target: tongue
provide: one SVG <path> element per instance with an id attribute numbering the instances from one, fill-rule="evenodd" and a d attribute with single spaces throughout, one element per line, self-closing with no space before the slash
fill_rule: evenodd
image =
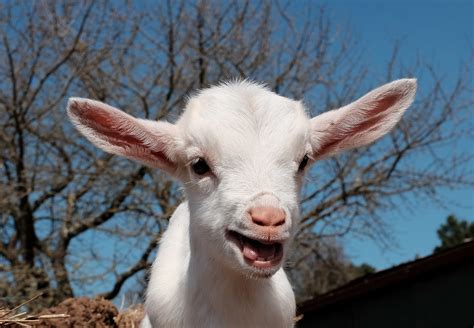
<path id="1" fill-rule="evenodd" d="M 255 261 L 258 257 L 258 249 L 253 248 L 249 243 L 244 243 L 243 246 L 243 256 L 252 261 Z"/>
<path id="2" fill-rule="evenodd" d="M 275 245 L 271 245 L 257 244 L 246 241 L 243 244 L 243 256 L 252 261 L 258 260 L 263 261 L 267 261 L 271 259 L 275 256 L 276 249 Z"/>

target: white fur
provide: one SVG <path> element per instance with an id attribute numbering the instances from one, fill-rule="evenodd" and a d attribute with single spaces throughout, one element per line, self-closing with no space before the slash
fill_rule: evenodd
<path id="1" fill-rule="evenodd" d="M 244 81 L 225 84 L 201 91 L 190 99 L 183 114 L 175 124 L 136 119 L 107 105 L 86 99 L 72 98 L 68 106 L 68 113 L 79 130 L 93 143 L 106 151 L 127 157 L 164 170 L 176 177 L 183 183 L 187 201 L 179 206 L 171 218 L 169 226 L 160 243 L 159 251 L 151 272 L 146 301 L 147 316 L 141 327 L 292 327 L 295 310 L 294 295 L 281 264 L 269 269 L 258 269 L 246 263 L 240 251 L 225 235 L 229 229 L 245 235 L 277 239 L 283 243 L 283 251 L 286 256 L 299 220 L 298 195 L 304 173 L 297 170 L 305 154 L 313 160 L 372 142 L 388 132 L 396 123 L 413 100 L 416 88 L 416 80 L 405 79 L 393 82 L 375 90 L 352 104 L 310 119 L 301 103 L 275 94 L 260 85 Z M 286 221 L 274 235 L 260 235 L 248 216 L 249 209 L 261 206 L 279 207 L 286 213 Z M 213 173 L 200 176 L 191 171 L 190 164 L 197 158 L 205 158 Z"/>

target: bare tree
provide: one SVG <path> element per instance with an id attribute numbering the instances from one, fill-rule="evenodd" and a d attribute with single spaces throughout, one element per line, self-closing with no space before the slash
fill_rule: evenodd
<path id="1" fill-rule="evenodd" d="M 296 252 L 305 252 L 298 257 L 299 262 L 291 264 L 294 268 L 290 272 L 297 303 L 301 302 L 332 290 L 343 285 L 356 278 L 376 272 L 375 268 L 366 263 L 358 265 L 353 264 L 346 255 L 343 247 L 336 237 L 323 238 L 311 232 L 306 232 L 304 241 L 299 240 L 301 245 Z M 306 250 L 311 249 L 311 251 Z"/>
<path id="2" fill-rule="evenodd" d="M 470 183 L 469 158 L 463 150 L 446 153 L 446 147 L 453 148 L 460 137 L 468 135 L 467 116 L 471 104 L 468 66 L 462 68 L 457 82 L 449 88 L 430 65 L 417 63 L 408 68 L 400 64 L 395 46 L 394 57 L 388 58 L 386 75 L 370 75 L 360 59 L 363 53 L 347 27 L 335 26 L 323 8 L 306 8 L 297 14 L 280 2 L 226 1 L 164 1 L 158 5 L 108 2 L 37 1 L 29 4 L 0 4 L 0 209 L 0 294 L 12 303 L 43 290 L 43 307 L 78 293 L 115 298 L 130 279 L 144 273 L 151 263 L 155 247 L 171 213 L 182 196 L 178 186 L 156 171 L 101 153 L 79 136 L 65 119 L 65 107 L 68 96 L 89 97 L 110 103 L 140 117 L 174 120 L 180 113 L 190 92 L 231 78 L 248 78 L 266 82 L 270 88 L 286 96 L 305 99 L 314 113 L 348 103 L 374 85 L 398 77 L 424 75 L 425 86 L 405 119 L 390 136 L 381 143 L 318 163 L 311 172 L 301 199 L 304 212 L 297 247 L 289 267 L 292 272 L 308 271 L 306 259 L 321 251 L 321 238 L 339 236 L 351 232 L 361 234 L 383 241 L 390 237 L 382 213 L 412 199 L 436 199 L 438 188 L 460 186 Z"/>

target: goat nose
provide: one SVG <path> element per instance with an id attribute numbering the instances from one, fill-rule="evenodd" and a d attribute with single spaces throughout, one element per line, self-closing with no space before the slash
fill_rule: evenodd
<path id="1" fill-rule="evenodd" d="M 284 210 L 273 207 L 254 207 L 249 210 L 249 213 L 254 223 L 261 226 L 265 226 L 269 227 L 274 226 L 279 226 L 285 223 L 286 216 Z"/>

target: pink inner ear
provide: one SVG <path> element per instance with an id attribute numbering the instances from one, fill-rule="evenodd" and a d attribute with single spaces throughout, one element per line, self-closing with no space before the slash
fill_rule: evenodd
<path id="1" fill-rule="evenodd" d="M 391 95 L 385 95 L 380 99 L 375 99 L 367 103 L 370 107 L 364 110 L 364 117 L 360 121 L 355 124 L 350 122 L 350 113 L 347 113 L 340 122 L 334 122 L 333 124 L 334 130 L 328 134 L 326 140 L 324 140 L 320 152 L 323 153 L 328 153 L 334 151 L 347 137 L 351 137 L 359 133 L 370 131 L 370 130 L 375 128 L 383 121 L 384 113 L 398 102 L 403 96 L 400 94 L 393 94 Z M 362 108 L 355 108 L 352 110 L 363 110 Z"/>
<path id="2" fill-rule="evenodd" d="M 162 162 L 166 165 L 172 167 L 172 163 L 162 150 L 156 150 L 152 149 L 141 139 L 136 136 L 134 130 L 126 126 L 133 124 L 139 125 L 139 122 L 129 122 L 129 120 L 134 118 L 119 117 L 122 116 L 121 112 L 118 117 L 117 117 L 99 108 L 95 107 L 94 110 L 87 110 L 82 112 L 79 118 L 84 121 L 85 125 L 93 127 L 94 131 L 106 138 L 108 143 L 126 150 L 132 147 L 137 147 L 151 155 L 154 159 Z M 143 130 L 138 132 L 142 135 L 147 134 L 149 138 L 160 138 L 147 132 L 143 126 Z"/>
<path id="3" fill-rule="evenodd" d="M 391 107 L 403 98 L 403 95 L 399 93 L 395 93 L 395 94 L 385 96 L 381 99 L 375 100 L 376 104 L 375 108 L 379 108 L 379 112 L 380 112 Z"/>
<path id="4" fill-rule="evenodd" d="M 383 113 L 397 103 L 402 97 L 400 94 L 389 95 L 385 96 L 381 99 L 373 100 L 373 107 L 367 111 L 367 119 L 362 120 L 360 123 L 354 126 L 352 132 L 353 134 L 361 132 L 370 130 L 372 127 L 376 126 L 380 123 L 383 116 Z"/>

